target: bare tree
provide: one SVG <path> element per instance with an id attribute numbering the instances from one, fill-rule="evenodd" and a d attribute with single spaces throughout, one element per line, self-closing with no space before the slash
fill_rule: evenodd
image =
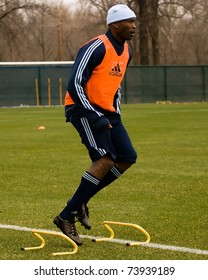
<path id="1" fill-rule="evenodd" d="M 89 39 L 106 31 L 106 12 L 113 5 L 117 3 L 125 3 L 137 13 L 137 28 L 135 36 L 129 43 L 134 53 L 132 64 L 154 65 L 163 64 L 201 64 L 208 63 L 208 32 L 207 28 L 208 16 L 208 4 L 207 0 L 103 0 L 76 0 L 82 4 L 75 9 L 60 0 L 55 2 L 39 0 L 0 0 L 0 61 L 57 60 L 74 60 L 78 49 L 85 42 Z"/>
<path id="2" fill-rule="evenodd" d="M 140 47 L 139 46 L 140 54 L 140 63 L 144 65 L 148 65 L 149 63 L 149 40 L 148 27 L 149 23 L 148 8 L 148 0 L 137 0 L 137 3 L 139 7 L 139 23 L 140 21 L 139 29 Z"/>
<path id="3" fill-rule="evenodd" d="M 53 52 L 54 47 L 54 36 L 50 33 L 55 33 L 54 30 L 54 24 L 53 20 L 54 20 L 51 14 L 52 12 L 50 8 L 47 4 L 41 4 L 35 12 L 33 12 L 29 19 L 28 23 L 27 21 L 28 27 L 28 34 L 30 31 L 30 42 L 28 42 L 33 50 L 34 54 L 36 54 L 38 49 L 39 56 L 38 54 L 38 60 L 45 61 L 50 60 L 51 57 Z M 32 45 L 34 41 L 35 45 Z"/>
<path id="4" fill-rule="evenodd" d="M 207 54 L 207 48 L 205 47 L 207 44 L 207 30 L 206 25 L 208 18 L 208 5 L 206 0 L 180 1 L 178 0 L 173 3 L 169 1 L 164 1 L 159 5 L 160 25 L 160 59 L 163 64 L 188 64 L 205 63 L 208 61 Z"/>
<path id="5" fill-rule="evenodd" d="M 15 59 L 16 55 L 20 51 L 22 42 L 22 36 L 24 32 L 24 12 L 31 9 L 35 9 L 38 5 L 36 3 L 24 0 L 0 0 L 0 32 L 1 40 L 0 44 L 2 53 L 0 51 L 0 58 L 3 57 L 3 60 L 9 60 L 11 61 Z"/>
<path id="6" fill-rule="evenodd" d="M 29 2 L 31 1 L 10 0 L 1 0 L 0 3 L 0 21 L 4 18 L 18 10 L 28 9 L 30 8 L 34 8 L 35 5 L 34 1 Z"/>

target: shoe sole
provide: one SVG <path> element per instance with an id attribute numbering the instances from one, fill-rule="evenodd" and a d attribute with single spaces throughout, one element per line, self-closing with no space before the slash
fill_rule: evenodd
<path id="1" fill-rule="evenodd" d="M 78 220 L 82 226 L 84 226 L 85 229 L 90 230 L 91 228 L 91 226 L 86 224 L 81 220 L 78 218 Z"/>
<path id="2" fill-rule="evenodd" d="M 53 222 L 57 227 L 58 228 L 62 231 L 63 235 L 64 234 L 72 240 L 79 246 L 83 245 L 82 244 L 82 241 L 80 241 L 80 242 L 74 239 L 73 236 L 71 236 L 67 235 L 59 224 L 59 217 L 58 216 L 54 218 Z"/>

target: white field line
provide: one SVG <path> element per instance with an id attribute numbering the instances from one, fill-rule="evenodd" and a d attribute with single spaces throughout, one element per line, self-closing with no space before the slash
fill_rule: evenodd
<path id="1" fill-rule="evenodd" d="M 177 246 L 165 245 L 153 243 L 144 243 L 139 246 L 141 246 L 151 248 L 161 249 L 166 250 L 181 252 L 189 253 L 193 254 L 204 255 L 208 255 L 208 250 L 204 250 L 192 248 L 182 247 Z M 22 227 L 14 225 L 0 224 L 0 228 L 4 229 L 8 229 L 20 231 L 24 231 L 41 230 L 48 232 L 57 233 L 57 231 L 48 230 L 42 229 L 30 228 L 26 227 Z M 138 241 L 130 240 L 118 239 L 114 238 L 114 239 L 107 241 L 110 242 L 124 244 L 130 243 L 132 242 L 136 242 Z M 100 238 L 98 237 L 88 235 L 80 235 L 81 238 L 93 239 Z"/>

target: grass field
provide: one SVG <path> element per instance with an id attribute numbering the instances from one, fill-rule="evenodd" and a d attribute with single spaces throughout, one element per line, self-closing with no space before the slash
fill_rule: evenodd
<path id="1" fill-rule="evenodd" d="M 130 135 L 139 156 L 138 162 L 118 180 L 97 195 L 89 204 L 92 227 L 91 231 L 87 231 L 77 223 L 77 229 L 81 235 L 108 236 L 106 230 L 101 223 L 105 220 L 135 223 L 145 228 L 151 236 L 151 243 L 197 249 L 208 250 L 208 115 L 208 102 L 200 104 L 182 104 L 122 105 L 123 121 Z M 78 136 L 72 126 L 64 121 L 63 108 L 57 107 L 41 108 L 0 108 L 0 115 L 0 202 L 0 224 L 42 229 L 57 230 L 52 222 L 53 218 L 60 211 L 79 183 L 81 176 L 90 163 L 87 153 Z M 39 244 L 30 232 L 0 228 L 0 259 L 5 260 L 45 260 L 49 259 L 98 260 L 119 260 L 123 259 L 134 260 L 172 260 L 208 260 L 208 254 L 199 254 L 139 246 L 129 247 L 121 244 L 104 242 L 100 243 L 94 243 L 89 239 L 83 239 L 83 244 L 75 255 L 53 257 L 49 254 L 54 251 L 64 251 L 68 250 L 68 244 L 57 238 L 46 236 L 47 245 L 43 250 L 31 251 L 21 251 L 20 248 Z M 117 239 L 140 240 L 144 238 L 134 230 L 116 226 L 115 231 Z M 44 125 L 46 130 L 38 130 L 39 125 Z"/>

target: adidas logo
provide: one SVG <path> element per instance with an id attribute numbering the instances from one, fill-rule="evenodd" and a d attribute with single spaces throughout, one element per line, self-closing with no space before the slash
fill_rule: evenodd
<path id="1" fill-rule="evenodd" d="M 120 66 L 118 62 L 114 67 L 110 70 L 109 75 L 113 76 L 122 77 L 121 67 Z"/>

